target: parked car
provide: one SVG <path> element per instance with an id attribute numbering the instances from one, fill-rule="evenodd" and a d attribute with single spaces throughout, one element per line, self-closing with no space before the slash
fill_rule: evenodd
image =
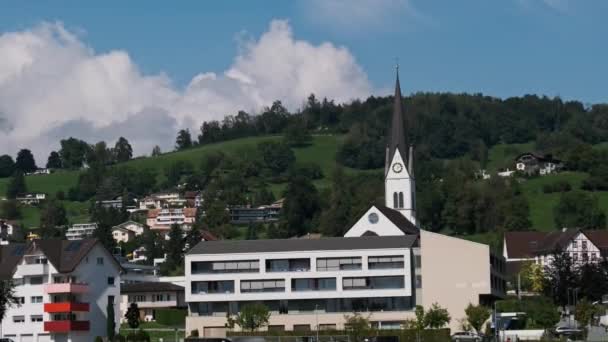
<path id="1" fill-rule="evenodd" d="M 581 334 L 582 332 L 582 330 L 580 329 L 576 329 L 571 327 L 561 326 L 563 327 L 558 327 L 555 329 L 555 333 L 560 336 L 567 336 Z"/>
<path id="2" fill-rule="evenodd" d="M 484 339 L 483 338 L 480 334 L 473 332 L 456 332 L 458 333 L 454 333 L 451 337 L 451 340 L 455 342 L 480 342 Z"/>

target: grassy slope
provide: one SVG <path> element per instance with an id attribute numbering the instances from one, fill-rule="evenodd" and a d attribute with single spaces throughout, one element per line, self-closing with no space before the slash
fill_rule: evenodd
<path id="1" fill-rule="evenodd" d="M 486 168 L 489 173 L 494 173 L 499 169 L 503 167 L 515 158 L 518 154 L 528 151 L 533 150 L 534 146 L 533 142 L 522 144 L 502 144 L 494 146 L 488 151 L 488 160 Z M 513 169 L 513 166 L 510 166 L 510 169 Z"/>

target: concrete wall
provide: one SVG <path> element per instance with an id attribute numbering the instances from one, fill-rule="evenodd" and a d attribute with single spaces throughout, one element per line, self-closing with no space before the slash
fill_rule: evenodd
<path id="1" fill-rule="evenodd" d="M 422 230 L 421 235 L 421 243 L 422 304 L 426 310 L 436 303 L 448 310 L 451 316 L 450 328 L 453 332 L 461 330 L 459 320 L 466 317 L 464 310 L 470 304 L 479 305 L 479 294 L 491 294 L 491 277 L 490 254 L 489 246 Z"/>

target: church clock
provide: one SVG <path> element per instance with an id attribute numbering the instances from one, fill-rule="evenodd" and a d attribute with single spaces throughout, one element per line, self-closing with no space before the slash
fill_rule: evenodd
<path id="1" fill-rule="evenodd" d="M 400 163 L 395 163 L 392 168 L 394 172 L 399 173 L 403 170 L 403 165 Z"/>

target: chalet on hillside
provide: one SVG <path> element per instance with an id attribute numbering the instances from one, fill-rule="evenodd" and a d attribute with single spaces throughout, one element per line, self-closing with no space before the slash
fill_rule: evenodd
<path id="1" fill-rule="evenodd" d="M 557 172 L 564 167 L 562 161 L 554 158 L 550 154 L 544 155 L 536 153 L 529 152 L 518 155 L 515 159 L 516 165 L 516 169 L 528 175 L 540 174 L 541 176 Z"/>

